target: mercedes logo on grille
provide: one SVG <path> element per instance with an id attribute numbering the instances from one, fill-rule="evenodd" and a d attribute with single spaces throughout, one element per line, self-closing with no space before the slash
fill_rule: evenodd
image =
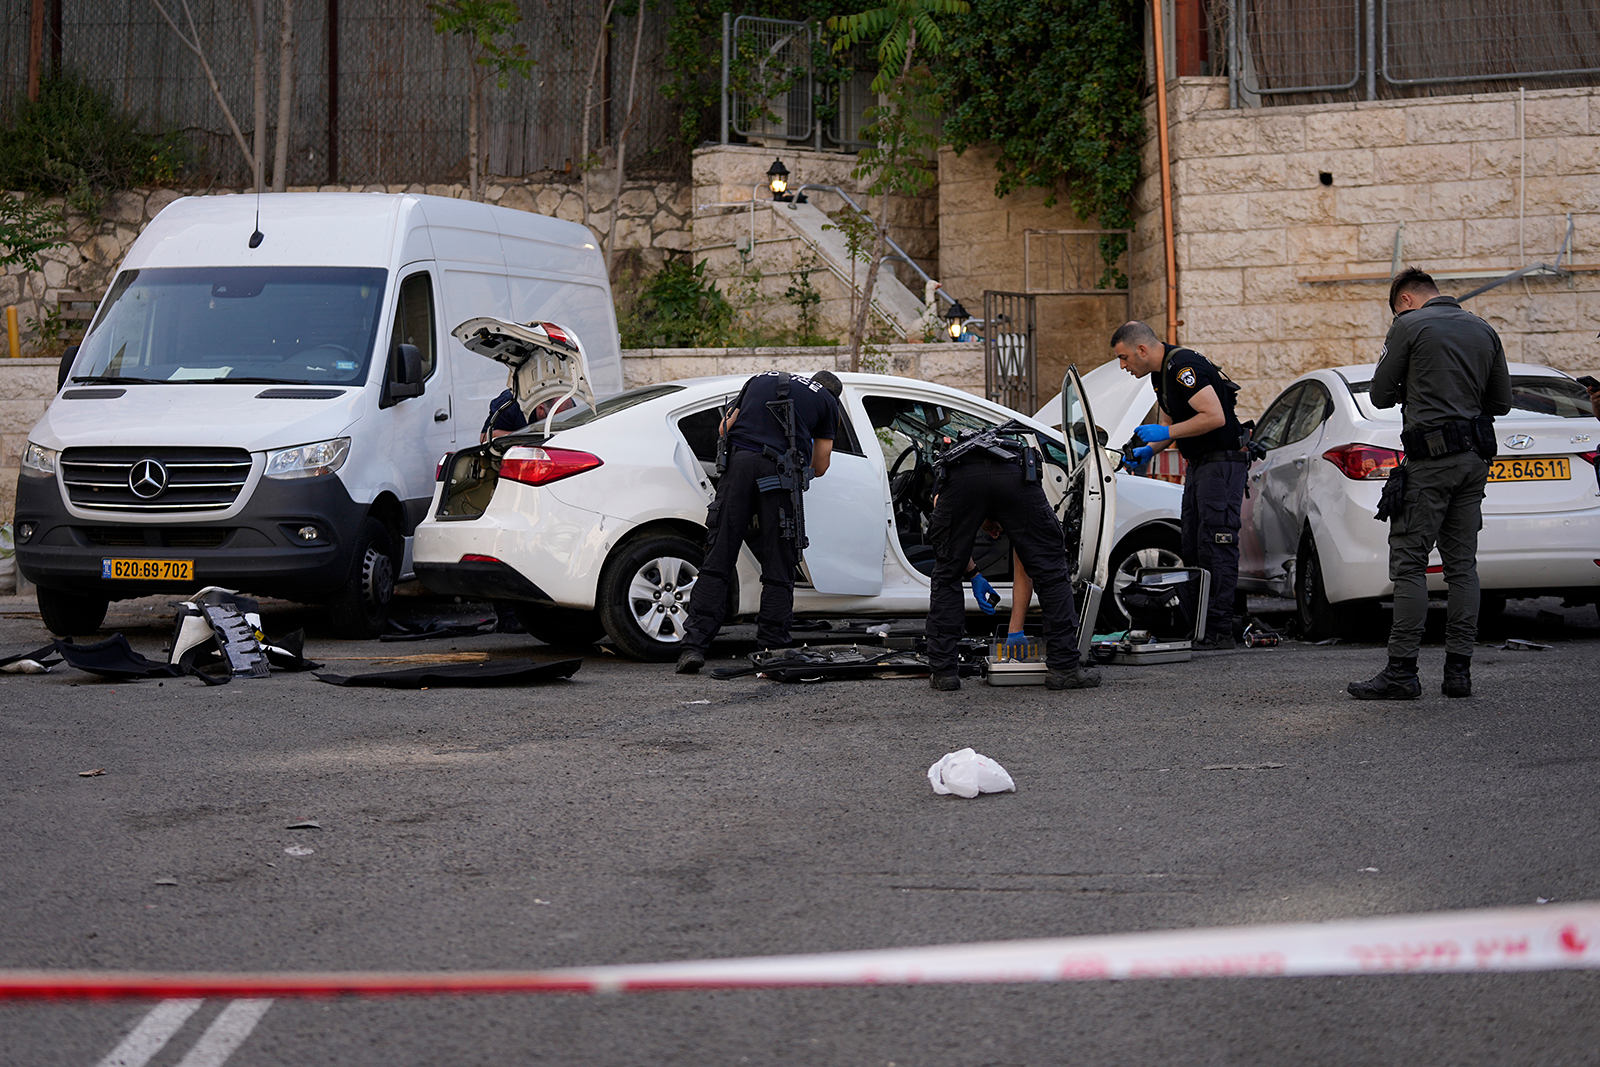
<path id="1" fill-rule="evenodd" d="M 1509 448 L 1516 450 L 1524 450 L 1533 446 L 1535 442 L 1533 437 L 1526 434 L 1519 433 L 1511 435 L 1506 438 L 1506 443 Z"/>
<path id="2" fill-rule="evenodd" d="M 158 460 L 147 458 L 137 462 L 132 466 L 128 478 L 129 487 L 134 494 L 142 499 L 152 499 L 163 493 L 168 486 L 168 472 Z"/>

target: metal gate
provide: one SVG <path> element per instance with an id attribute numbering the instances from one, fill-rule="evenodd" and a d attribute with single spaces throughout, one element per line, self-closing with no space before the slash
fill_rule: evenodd
<path id="1" fill-rule="evenodd" d="M 985 363 L 985 395 L 989 400 L 1030 415 L 1037 410 L 1036 355 L 1036 298 L 1030 294 L 987 290 L 983 294 L 983 328 Z"/>

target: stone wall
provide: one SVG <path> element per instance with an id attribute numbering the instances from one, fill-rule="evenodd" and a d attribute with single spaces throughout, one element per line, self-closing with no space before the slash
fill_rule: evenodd
<path id="1" fill-rule="evenodd" d="M 1439 274 L 1454 272 L 1502 273 L 1537 261 L 1554 262 L 1571 211 L 1575 237 L 1567 261 L 1580 267 L 1600 260 L 1600 88 L 1575 88 L 1388 101 L 1229 110 L 1223 79 L 1183 78 L 1170 83 L 1169 97 L 1181 341 L 1217 359 L 1244 387 L 1240 411 L 1255 415 L 1289 380 L 1313 368 L 1375 362 L 1390 321 L 1386 287 L 1397 228 L 1404 224 L 1402 262 Z M 1497 328 L 1511 360 L 1545 364 L 1580 373 L 1600 364 L 1593 344 L 1600 317 L 1600 276 L 1591 269 L 1564 279 L 1528 277 L 1475 298 L 1464 305 Z M 1164 278 L 1154 105 L 1151 101 L 1137 198 L 1138 218 L 1132 261 L 1134 312 L 1162 333 Z M 1439 279 L 1442 292 L 1460 295 L 1490 279 Z M 1377 274 L 1375 281 L 1317 282 L 1304 279 L 1331 274 Z"/>
<path id="2" fill-rule="evenodd" d="M 41 417 L 54 396 L 59 358 L 23 358 L 19 359 L 0 359 L 0 523 L 10 522 L 13 514 L 21 453 L 26 444 L 28 434 Z"/>
<path id="3" fill-rule="evenodd" d="M 843 188 L 869 214 L 879 211 L 875 197 L 871 204 L 861 191 L 863 183 L 849 174 L 856 164 L 856 157 L 832 153 L 717 144 L 696 150 L 693 159 L 694 194 L 693 259 L 707 261 L 707 273 L 742 314 L 744 326 L 795 331 L 799 315 L 786 290 L 797 284 L 793 273 L 808 259 L 809 247 L 772 216 L 766 173 L 775 158 L 781 158 L 788 170 L 791 190 L 807 183 Z M 918 198 L 890 197 L 888 217 L 891 236 L 928 275 L 938 278 L 940 247 L 937 190 Z M 822 269 L 809 277 L 823 300 L 818 307 L 822 336 L 847 339 L 849 331 L 850 288 L 847 282 Z M 807 191 L 810 201 L 832 216 L 844 202 L 827 191 Z M 920 298 L 924 283 L 907 267 L 888 264 L 902 283 Z M 865 282 L 866 265 L 862 263 L 857 274 L 857 287 Z"/>
<path id="4" fill-rule="evenodd" d="M 66 244 L 41 255 L 42 271 L 28 273 L 13 265 L 0 271 L 0 307 L 16 305 L 22 330 L 24 355 L 38 348 L 38 334 L 27 326 L 29 320 L 41 318 L 40 307 L 52 308 L 60 291 L 103 293 L 115 269 L 142 228 L 163 208 L 183 195 L 232 195 L 236 190 L 139 189 L 111 196 L 101 219 L 70 216 Z M 657 270 L 668 253 L 688 249 L 691 236 L 692 193 L 688 184 L 625 180 L 617 211 L 617 244 L 620 251 L 636 250 L 645 270 Z M 580 184 L 554 180 L 499 179 L 485 185 L 486 202 L 583 223 L 583 196 Z M 403 192 L 461 198 L 468 194 L 464 185 L 403 185 L 330 186 L 294 188 L 290 192 Z M 614 181 L 610 172 L 597 172 L 591 177 L 589 224 L 602 239 L 608 230 Z"/>
<path id="5" fill-rule="evenodd" d="M 939 153 L 940 282 L 976 317 L 982 316 L 984 290 L 1023 292 L 1025 230 L 1093 229 L 1096 224 L 1079 219 L 1063 199 L 1047 207 L 1045 189 L 1022 189 L 997 199 L 995 195 L 997 148 L 978 145 L 958 155 L 947 148 Z M 1108 337 L 1128 316 L 1128 299 L 1124 296 L 1037 296 L 1036 346 L 1040 397 L 1054 394 L 1069 364 L 1085 371 L 1109 359 Z M 1101 266 L 1093 238 L 1073 241 L 1073 250 L 1088 254 L 1087 270 L 1094 274 Z M 1052 287 L 1082 288 L 1058 284 Z"/>

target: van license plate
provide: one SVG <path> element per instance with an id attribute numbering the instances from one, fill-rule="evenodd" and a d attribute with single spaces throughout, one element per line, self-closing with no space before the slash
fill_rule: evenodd
<path id="1" fill-rule="evenodd" d="M 104 558 L 102 562 L 102 579 L 152 580 L 192 582 L 194 578 L 194 560 L 146 559 L 122 559 Z"/>
<path id="2" fill-rule="evenodd" d="M 1492 482 L 1515 481 L 1570 480 L 1570 461 L 1568 457 L 1548 457 L 1535 459 L 1496 460 L 1491 465 L 1488 480 Z"/>

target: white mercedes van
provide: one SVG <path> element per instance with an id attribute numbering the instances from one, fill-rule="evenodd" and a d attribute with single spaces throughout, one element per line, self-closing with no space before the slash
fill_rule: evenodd
<path id="1" fill-rule="evenodd" d="M 571 222 L 462 200 L 405 194 L 309 193 L 183 198 L 166 207 L 134 242 L 79 348 L 63 359 L 59 393 L 28 438 L 19 479 L 15 519 L 17 558 L 22 574 L 36 585 L 43 622 L 55 634 L 83 634 L 99 628 L 111 600 L 218 585 L 251 593 L 327 604 L 338 632 L 370 637 L 384 629 L 394 582 L 409 575 L 413 530 L 430 503 L 439 457 L 477 439 L 492 398 L 507 386 L 507 369 L 468 351 L 450 336 L 449 325 L 479 316 L 564 323 L 583 338 L 589 387 L 600 398 L 622 390 L 621 356 L 607 272 L 590 230 Z"/>

